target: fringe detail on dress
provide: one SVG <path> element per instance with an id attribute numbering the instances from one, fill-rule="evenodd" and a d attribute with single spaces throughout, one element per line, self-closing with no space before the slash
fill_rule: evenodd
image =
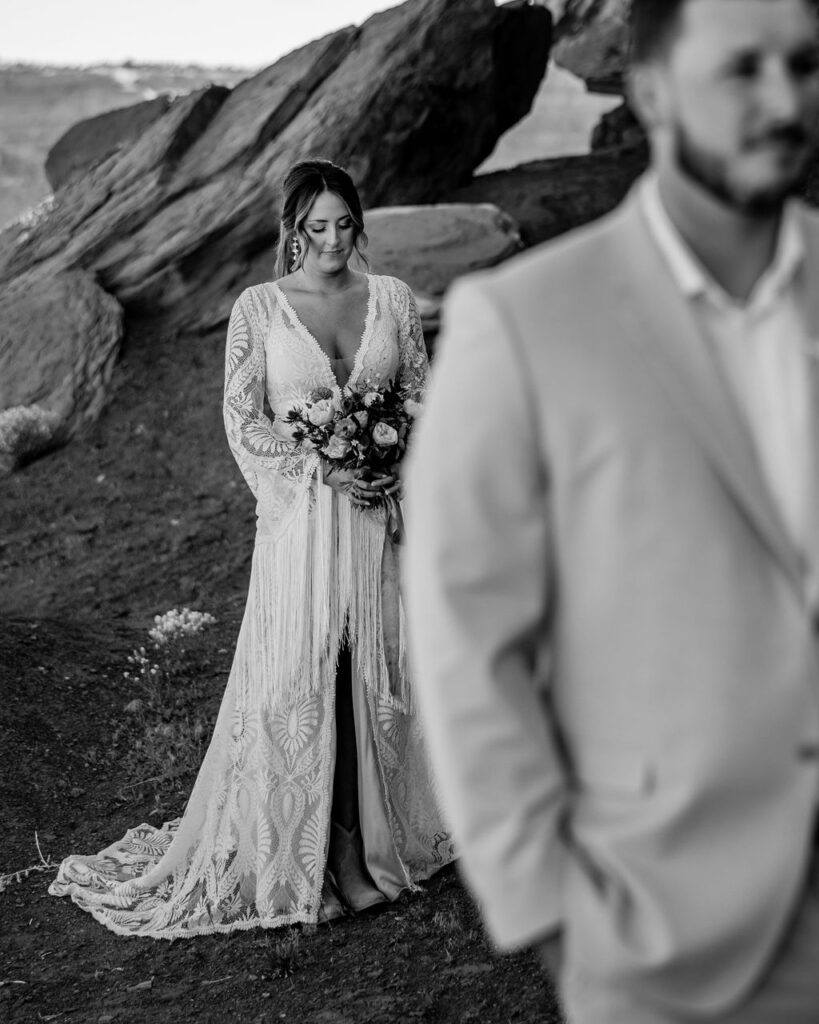
<path id="1" fill-rule="evenodd" d="M 249 631 L 249 643 L 239 648 L 253 653 L 254 663 L 242 666 L 240 684 L 244 706 L 271 708 L 311 693 L 325 692 L 334 685 L 339 648 L 348 640 L 366 686 L 375 690 L 381 700 L 408 714 L 412 709 L 402 610 L 397 587 L 397 557 L 387 538 L 384 511 L 362 512 L 329 487 L 317 485 L 307 514 L 297 517 L 286 531 L 274 539 L 259 533 L 254 551 L 248 601 L 243 628 Z"/>
<path id="2" fill-rule="evenodd" d="M 376 515 L 352 510 L 350 534 L 355 555 L 355 579 L 351 594 L 349 617 L 349 633 L 356 655 L 357 666 L 368 688 L 372 688 L 383 702 L 405 713 L 411 712 L 411 691 L 405 665 L 399 657 L 402 645 L 400 597 L 398 591 L 397 550 L 386 538 L 386 515 L 382 510 Z"/>

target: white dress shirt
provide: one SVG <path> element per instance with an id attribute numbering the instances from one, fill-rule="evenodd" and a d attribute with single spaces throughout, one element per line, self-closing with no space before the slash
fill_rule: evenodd
<path id="1" fill-rule="evenodd" d="M 732 298 L 710 276 L 685 243 L 664 208 L 656 177 L 648 176 L 642 186 L 641 199 L 650 230 L 682 294 L 687 298 L 707 337 L 712 341 L 724 377 L 747 423 L 762 472 L 787 531 L 804 559 L 807 587 L 813 598 L 819 597 L 814 498 L 816 491 L 815 445 L 810 375 L 810 343 L 795 284 L 804 256 L 804 243 L 795 214 L 786 207 L 773 260 L 744 304 Z"/>

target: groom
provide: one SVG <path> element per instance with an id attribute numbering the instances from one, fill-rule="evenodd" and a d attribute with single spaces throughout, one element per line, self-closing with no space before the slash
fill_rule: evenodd
<path id="1" fill-rule="evenodd" d="M 556 965 L 570 1024 L 676 1024 L 703 1020 L 749 1024 L 817 1024 L 819 1016 L 819 633 L 819 219 L 792 198 L 811 160 L 819 109 L 819 54 L 814 0 L 633 0 L 631 96 L 651 142 L 651 168 L 621 207 L 599 223 L 456 285 L 446 305 L 440 352 L 409 472 L 410 515 L 406 578 L 413 653 L 429 742 L 465 871 L 498 947 L 538 945 Z"/>

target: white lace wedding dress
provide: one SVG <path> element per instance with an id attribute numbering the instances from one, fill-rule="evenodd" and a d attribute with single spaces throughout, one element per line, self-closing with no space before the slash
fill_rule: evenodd
<path id="1" fill-rule="evenodd" d="M 452 842 L 440 816 L 416 715 L 407 668 L 394 546 L 387 542 L 384 511 L 362 511 L 320 481 L 318 456 L 293 446 L 283 419 L 288 409 L 320 385 L 340 391 L 328 357 L 301 323 L 277 284 L 265 284 L 246 289 L 234 306 L 228 332 L 224 413 L 229 444 L 257 500 L 258 523 L 247 605 L 226 690 L 210 745 L 182 818 L 156 829 L 145 823 L 96 856 L 71 856 L 63 861 L 50 893 L 66 895 L 116 933 L 168 938 L 319 920 L 327 855 L 335 753 L 334 705 L 336 661 L 344 642 L 352 651 L 361 825 L 367 869 L 376 885 L 390 899 L 452 860 Z M 348 384 L 358 388 L 396 378 L 409 395 L 422 391 L 428 364 L 417 309 L 408 286 L 391 277 L 369 275 L 369 300 L 365 328 Z M 271 422 L 263 409 L 265 393 L 274 416 Z"/>

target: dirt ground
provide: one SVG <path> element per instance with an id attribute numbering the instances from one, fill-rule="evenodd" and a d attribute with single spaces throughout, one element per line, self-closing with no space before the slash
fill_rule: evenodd
<path id="1" fill-rule="evenodd" d="M 0 482 L 0 810 L 2 821 L 1 876 L 39 863 L 35 833 L 44 857 L 57 861 L 70 852 L 94 852 L 142 821 L 157 822 L 182 812 L 187 777 L 170 796 L 133 783 L 133 755 L 122 745 L 124 706 L 138 694 L 125 675 L 128 653 L 144 642 L 154 615 L 184 605 L 214 614 L 218 622 L 203 633 L 196 687 L 179 695 L 180 715 L 196 708 L 212 721 L 225 683 L 244 603 L 253 540 L 253 501 L 228 451 L 221 424 L 222 336 L 175 338 L 151 323 L 131 325 L 108 408 L 91 434 Z M 18 1022 L 257 1022 L 291 1021 L 295 1024 L 389 1024 L 393 1022 L 557 1024 L 561 1019 L 550 985 L 530 952 L 497 958 L 483 936 L 475 909 L 452 868 L 437 875 L 420 894 L 404 896 L 388 908 L 313 929 L 263 930 L 169 942 L 115 937 L 69 902 L 46 895 L 53 868 L 11 882 L 0 894 L 0 1020 Z"/>

